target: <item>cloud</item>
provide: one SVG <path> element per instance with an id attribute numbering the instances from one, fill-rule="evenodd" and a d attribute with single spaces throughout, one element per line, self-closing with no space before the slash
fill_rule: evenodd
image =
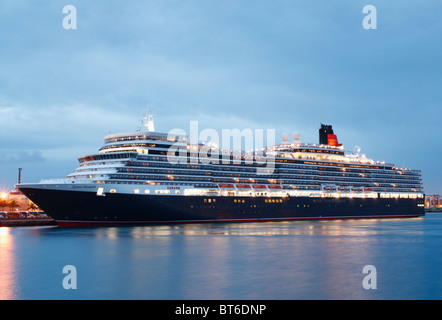
<path id="1" fill-rule="evenodd" d="M 42 155 L 42 152 L 38 150 L 21 150 L 11 153 L 10 150 L 2 150 L 0 153 L 0 164 L 5 165 L 9 165 L 13 164 L 17 165 L 42 162 L 46 160 Z"/>

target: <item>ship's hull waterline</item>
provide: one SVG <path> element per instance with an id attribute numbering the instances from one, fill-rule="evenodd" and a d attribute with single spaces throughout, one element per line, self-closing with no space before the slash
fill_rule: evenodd
<path id="1" fill-rule="evenodd" d="M 96 192 L 88 191 L 76 191 L 49 189 L 21 186 L 20 190 L 56 221 L 59 226 L 115 225 L 158 224 L 181 223 L 274 221 L 330 219 L 383 218 L 395 218 L 424 216 L 423 198 L 400 198 L 300 197 L 251 197 L 197 196 L 169 195 L 165 196 L 121 193 L 111 193 L 98 197 Z"/>

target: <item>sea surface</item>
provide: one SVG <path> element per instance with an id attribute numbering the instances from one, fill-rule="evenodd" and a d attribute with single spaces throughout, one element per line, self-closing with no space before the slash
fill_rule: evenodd
<path id="1" fill-rule="evenodd" d="M 240 300 L 251 299 L 268 300 L 320 299 L 442 299 L 442 213 L 430 213 L 421 218 L 308 221 L 246 223 L 197 224 L 146 226 L 71 228 L 45 227 L 0 227 L 0 299 L 129 299 L 206 300 L 219 299 Z"/>

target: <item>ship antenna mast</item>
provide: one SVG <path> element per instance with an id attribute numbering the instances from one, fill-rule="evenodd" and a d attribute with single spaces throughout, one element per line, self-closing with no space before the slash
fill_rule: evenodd
<path id="1" fill-rule="evenodd" d="M 150 109 L 149 104 L 147 107 L 147 112 L 144 116 L 142 123 L 143 123 L 143 126 L 145 126 L 149 132 L 153 132 L 155 131 L 154 124 L 153 116 Z"/>

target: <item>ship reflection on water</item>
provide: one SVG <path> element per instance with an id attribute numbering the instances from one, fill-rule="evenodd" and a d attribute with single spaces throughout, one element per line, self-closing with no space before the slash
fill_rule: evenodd
<path id="1" fill-rule="evenodd" d="M 1 269 L 0 298 L 6 299 L 375 299 L 442 298 L 441 255 L 435 254 L 442 242 L 439 230 L 442 224 L 441 215 L 431 215 L 424 218 L 406 219 L 378 219 L 288 222 L 197 224 L 111 227 L 105 228 L 2 228 L 0 235 L 0 265 Z M 365 290 L 362 285 L 364 265 L 375 265 L 378 272 L 378 290 Z M 62 268 L 66 265 L 74 265 L 78 272 L 78 290 L 64 290 Z M 408 281 L 410 274 L 414 274 L 414 281 Z"/>

